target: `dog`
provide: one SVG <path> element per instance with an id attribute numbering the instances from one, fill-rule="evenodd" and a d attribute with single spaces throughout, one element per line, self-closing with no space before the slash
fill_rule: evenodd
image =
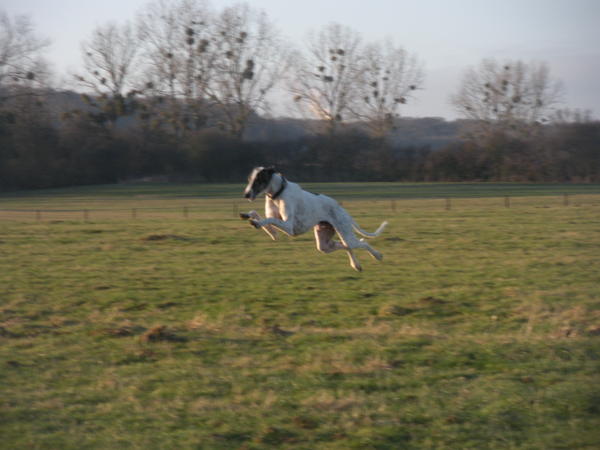
<path id="1" fill-rule="evenodd" d="M 260 167 L 253 168 L 249 176 L 247 185 L 244 191 L 244 197 L 253 202 L 260 194 L 265 193 L 265 210 L 266 218 L 262 219 L 256 211 L 240 214 L 241 219 L 246 219 L 257 229 L 261 228 L 275 241 L 279 230 L 290 236 L 296 236 L 305 233 L 313 227 L 317 250 L 324 253 L 330 253 L 337 250 L 345 250 L 349 257 L 351 267 L 360 272 L 362 268 L 353 252 L 354 249 L 366 249 L 375 260 L 381 261 L 384 256 L 363 240 L 357 238 L 354 231 L 365 237 L 371 238 L 379 236 L 387 225 L 385 220 L 374 233 L 368 233 L 360 228 L 345 209 L 340 206 L 335 200 L 325 195 L 312 193 L 304 190 L 297 184 L 289 181 L 272 167 Z M 332 240 L 336 232 L 341 241 Z"/>

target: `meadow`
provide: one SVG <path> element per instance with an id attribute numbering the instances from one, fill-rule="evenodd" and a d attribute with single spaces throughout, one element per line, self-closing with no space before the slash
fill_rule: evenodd
<path id="1" fill-rule="evenodd" d="M 236 217 L 237 211 L 262 210 L 262 201 L 251 205 L 239 198 L 243 185 L 121 185 L 1 194 L 0 200 L 0 448 L 80 449 L 84 448 L 307 449 L 593 449 L 600 440 L 600 187 L 595 185 L 434 184 L 355 183 L 351 184 L 308 184 L 307 189 L 336 196 L 364 229 L 373 231 L 384 218 L 390 223 L 383 235 L 370 243 L 385 255 L 381 263 L 358 251 L 364 272 L 353 272 L 344 253 L 318 254 L 311 234 L 274 242 Z"/>

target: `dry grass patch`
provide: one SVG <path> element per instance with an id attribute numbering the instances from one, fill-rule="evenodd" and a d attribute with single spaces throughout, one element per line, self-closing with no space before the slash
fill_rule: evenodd
<path id="1" fill-rule="evenodd" d="M 531 302 L 516 309 L 515 316 L 525 318 L 524 333 L 528 336 L 534 333 L 542 332 L 545 336 L 553 338 L 573 338 L 583 336 L 596 336 L 596 330 L 600 329 L 600 311 L 596 310 L 591 310 L 584 305 L 579 304 L 572 307 L 565 308 L 560 306 L 554 306 L 545 304 L 540 300 Z"/>

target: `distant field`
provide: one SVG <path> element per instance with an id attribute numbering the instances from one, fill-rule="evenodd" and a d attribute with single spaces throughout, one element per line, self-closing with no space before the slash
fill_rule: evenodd
<path id="1" fill-rule="evenodd" d="M 354 183 L 350 184 L 306 184 L 307 189 L 336 196 L 365 229 L 374 230 L 384 218 L 391 222 L 385 234 L 371 242 L 386 257 L 381 264 L 358 251 L 365 272 L 353 272 L 343 252 L 326 255 L 316 252 L 311 234 L 275 242 L 235 217 L 236 211 L 262 207 L 262 202 L 251 205 L 239 198 L 242 185 L 110 186 L 5 194 L 0 197 L 0 320 L 0 448 L 152 448 L 434 449 L 507 449 L 597 448 L 600 432 L 600 189 L 593 185 L 433 184 Z"/>
<path id="2" fill-rule="evenodd" d="M 87 186 L 82 187 L 18 192 L 0 194 L 0 219 L 27 220 L 99 220 L 111 218 L 120 220 L 145 217 L 153 218 L 179 216 L 193 217 L 203 212 L 214 211 L 226 212 L 235 217 L 239 208 L 246 208 L 247 201 L 242 198 L 244 183 L 236 184 L 150 184 Z M 487 204 L 513 207 L 531 202 L 539 204 L 570 204 L 574 202 L 586 202 L 589 196 L 600 195 L 600 185 L 586 184 L 447 183 L 302 183 L 304 189 L 332 196 L 340 201 L 366 200 L 373 204 L 378 202 L 383 213 L 387 209 L 393 212 L 401 208 L 409 208 L 414 204 L 419 208 L 447 209 L 457 205 L 464 199 L 489 199 Z M 537 200 L 521 200 L 527 197 L 537 197 Z M 410 200 L 429 200 L 429 202 L 410 202 Z"/>
<path id="3" fill-rule="evenodd" d="M 512 183 L 394 183 L 382 182 L 380 183 L 301 183 L 304 188 L 314 192 L 318 192 L 344 199 L 359 198 L 395 198 L 399 199 L 438 198 L 452 197 L 469 198 L 505 196 L 528 196 L 578 194 L 600 194 L 600 184 L 534 184 Z M 0 201 L 43 201 L 48 198 L 53 202 L 60 199 L 68 199 L 73 197 L 127 199 L 134 197 L 145 198 L 177 198 L 181 199 L 208 198 L 239 198 L 244 187 L 242 182 L 237 184 L 130 184 L 108 185 L 28 191 L 0 194 Z"/>

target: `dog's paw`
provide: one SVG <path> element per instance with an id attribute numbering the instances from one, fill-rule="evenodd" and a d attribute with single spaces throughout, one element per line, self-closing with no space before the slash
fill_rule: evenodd
<path id="1" fill-rule="evenodd" d="M 259 222 L 253 219 L 252 219 L 250 220 L 249 221 L 249 222 L 254 228 L 259 229 L 260 227 L 259 223 L 257 223 Z"/>
<path id="2" fill-rule="evenodd" d="M 245 213 L 240 213 L 239 215 L 241 219 L 246 220 L 251 218 L 251 216 L 249 214 Z"/>

